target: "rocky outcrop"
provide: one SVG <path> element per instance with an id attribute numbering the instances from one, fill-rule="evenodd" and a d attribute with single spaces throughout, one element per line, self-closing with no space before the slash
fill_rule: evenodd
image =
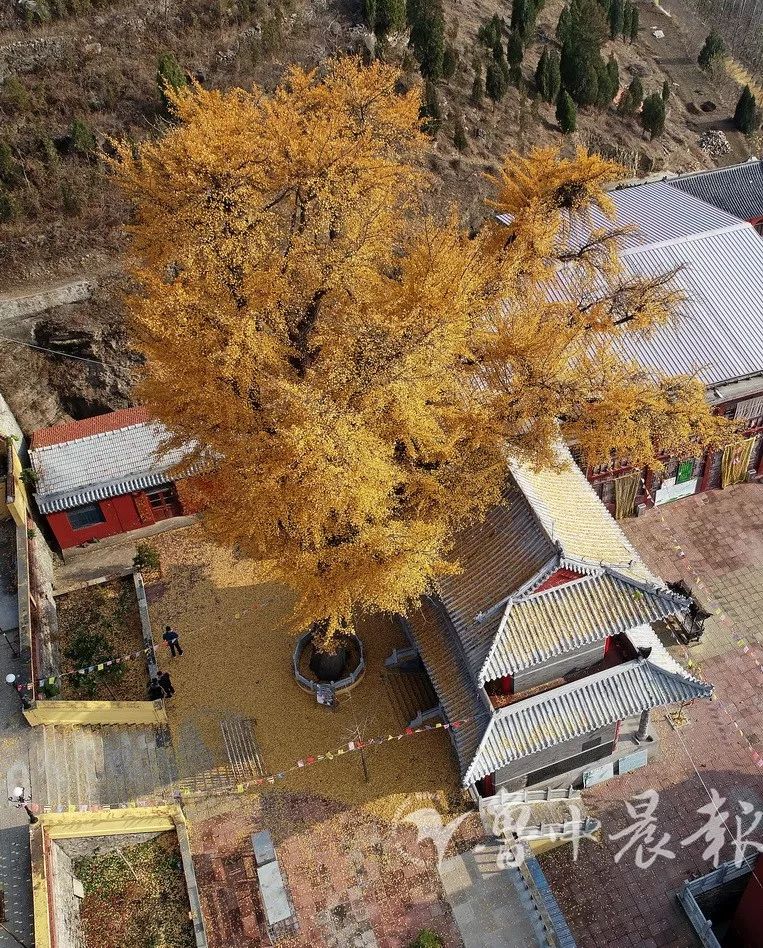
<path id="1" fill-rule="evenodd" d="M 48 286 L 31 291 L 21 290 L 0 295 L 0 320 L 24 319 L 57 306 L 86 300 L 90 298 L 96 286 L 95 282 L 87 279 L 77 279 L 62 283 Z"/>
<path id="2" fill-rule="evenodd" d="M 0 81 L 4 81 L 10 74 L 31 72 L 48 62 L 55 59 L 60 59 L 65 51 L 66 41 L 64 37 L 49 36 L 51 37 L 39 37 L 21 40 L 0 46 Z"/>

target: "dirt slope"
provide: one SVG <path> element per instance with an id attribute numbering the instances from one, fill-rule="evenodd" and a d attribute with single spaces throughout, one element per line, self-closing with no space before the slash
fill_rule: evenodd
<path id="1" fill-rule="evenodd" d="M 105 370 L 0 340 L 0 387 L 28 429 L 71 415 L 78 417 L 125 404 L 136 361 L 125 339 L 119 288 L 119 259 L 127 210 L 109 183 L 103 156 L 110 138 L 160 135 L 164 124 L 155 82 L 158 55 L 171 50 L 188 74 L 208 86 L 249 85 L 253 80 L 272 88 L 292 61 L 311 66 L 336 53 L 367 51 L 373 40 L 362 27 L 359 0 L 172 0 L 125 2 L 105 0 L 22 0 L 25 4 L 67 11 L 42 23 L 24 22 L 9 4 L 0 15 L 0 145 L 8 145 L 13 219 L 0 224 L 0 293 L 26 295 L 26 288 L 71 278 L 90 279 L 101 287 L 91 299 L 60 306 L 26 320 L 24 340 L 105 361 Z M 430 162 L 435 172 L 432 199 L 438 205 L 458 200 L 466 219 L 477 225 L 484 215 L 485 174 L 496 170 L 507 151 L 548 144 L 583 145 L 614 155 L 635 171 L 698 169 L 715 162 L 697 146 L 704 128 L 723 128 L 733 147 L 725 162 L 748 156 L 752 145 L 731 129 L 729 120 L 740 89 L 722 68 L 711 78 L 696 66 L 696 56 L 707 28 L 687 10 L 639 3 L 641 31 L 635 44 L 608 43 L 603 54 L 615 53 L 623 87 L 638 73 L 647 93 L 660 90 L 667 77 L 672 91 L 665 135 L 650 143 L 635 120 L 620 117 L 614 109 L 579 114 L 578 133 L 563 141 L 551 107 L 532 96 L 532 76 L 543 45 L 551 45 L 563 0 L 547 0 L 522 67 L 528 90 L 512 89 L 496 107 L 486 98 L 478 109 L 470 103 L 475 57 L 484 54 L 476 40 L 479 24 L 496 13 L 509 16 L 510 6 L 497 0 L 445 0 L 449 40 L 459 51 L 459 66 L 453 79 L 439 87 L 444 116 Z M 412 82 L 417 70 L 403 38 L 387 54 L 407 67 Z M 462 114 L 469 145 L 461 155 L 452 144 L 455 115 Z M 0 181 L 5 171 L 0 151 Z"/>

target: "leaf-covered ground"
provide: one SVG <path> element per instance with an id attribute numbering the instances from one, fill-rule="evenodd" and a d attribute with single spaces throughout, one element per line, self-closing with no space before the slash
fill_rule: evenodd
<path id="1" fill-rule="evenodd" d="M 179 630 L 184 656 L 171 659 L 165 649 L 160 650 L 159 663 L 170 670 L 176 693 L 168 711 L 175 746 L 180 758 L 181 775 L 190 783 L 203 777 L 203 769 L 227 764 L 220 723 L 233 715 L 254 720 L 254 732 L 268 773 L 280 772 L 302 758 L 339 748 L 359 733 L 364 738 L 400 733 L 408 723 L 394 699 L 384 661 L 395 647 L 406 645 L 401 631 L 386 617 L 367 618 L 357 626 L 366 651 L 367 672 L 358 686 L 340 697 L 338 710 L 329 711 L 300 689 L 291 674 L 292 650 L 298 630 L 291 624 L 291 591 L 267 579 L 267 570 L 250 561 L 240 560 L 206 542 L 200 525 L 156 537 L 161 558 L 162 580 L 148 589 L 153 627 L 158 629 L 169 623 Z M 292 793 L 306 792 L 350 804 L 370 805 L 379 810 L 396 811 L 405 795 L 422 792 L 436 794 L 443 809 L 462 807 L 457 766 L 447 733 L 438 731 L 404 738 L 367 750 L 369 782 L 365 782 L 360 754 L 353 753 L 297 771 L 279 784 Z"/>
<path id="2" fill-rule="evenodd" d="M 107 853 L 90 856 L 76 862 L 75 871 L 85 890 L 85 897 L 81 905 L 81 917 L 85 938 L 85 948 L 195 948 L 194 926 L 189 919 L 189 906 L 178 843 L 174 833 L 166 832 L 149 841 Z"/>

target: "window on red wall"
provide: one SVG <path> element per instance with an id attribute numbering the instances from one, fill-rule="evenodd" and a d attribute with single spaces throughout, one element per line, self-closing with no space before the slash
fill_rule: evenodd
<path id="1" fill-rule="evenodd" d="M 77 507 L 67 511 L 67 517 L 70 525 L 73 530 L 81 530 L 105 522 L 106 518 L 98 504 L 89 504 Z"/>

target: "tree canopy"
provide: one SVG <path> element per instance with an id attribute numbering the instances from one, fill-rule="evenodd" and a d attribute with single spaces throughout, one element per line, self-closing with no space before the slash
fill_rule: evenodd
<path id="1" fill-rule="evenodd" d="M 206 467 L 197 487 L 211 538 L 264 562 L 298 591 L 297 618 L 304 625 L 326 618 L 324 646 L 358 608 L 402 611 L 446 569 L 454 532 L 499 500 L 508 454 L 539 466 L 552 464 L 560 424 L 596 464 L 617 455 L 659 467 L 656 450 L 688 455 L 722 432 L 724 422 L 711 415 L 700 383 L 689 377 L 656 378 L 622 356 L 617 337 L 667 321 L 677 300 L 669 274 L 644 280 L 627 275 L 616 259 L 617 230 L 594 228 L 582 245 L 569 244 L 573 226 L 587 223 L 592 207 L 609 216 L 614 209 L 602 186 L 623 174 L 616 165 L 581 151 L 566 160 L 550 149 L 509 156 L 494 185 L 493 209 L 508 215 L 508 226 L 491 216 L 475 236 L 460 224 L 457 213 L 427 207 L 429 141 L 420 128 L 420 91 L 400 92 L 400 76 L 393 67 L 339 59 L 319 73 L 293 68 L 276 92 L 183 90 L 172 97 L 176 123 L 158 140 L 121 147 L 113 167 L 133 205 L 132 258 L 137 291 L 128 299 L 136 341 L 146 358 L 140 395 L 179 442 L 193 442 Z M 564 282 L 564 297 L 547 293 L 550 282 Z"/>
<path id="2" fill-rule="evenodd" d="M 702 69 L 707 70 L 712 66 L 717 59 L 725 55 L 725 45 L 720 35 L 714 29 L 707 37 L 698 56 L 698 63 Z"/>
<path id="3" fill-rule="evenodd" d="M 756 100 L 748 85 L 745 85 L 736 106 L 734 116 L 734 123 L 737 129 L 746 135 L 750 135 L 755 131 L 756 125 Z"/>
<path id="4" fill-rule="evenodd" d="M 665 101 L 660 93 L 655 92 L 647 96 L 643 101 L 641 116 L 641 122 L 643 127 L 650 135 L 651 139 L 660 136 L 664 130 L 666 114 L 666 108 Z"/>

